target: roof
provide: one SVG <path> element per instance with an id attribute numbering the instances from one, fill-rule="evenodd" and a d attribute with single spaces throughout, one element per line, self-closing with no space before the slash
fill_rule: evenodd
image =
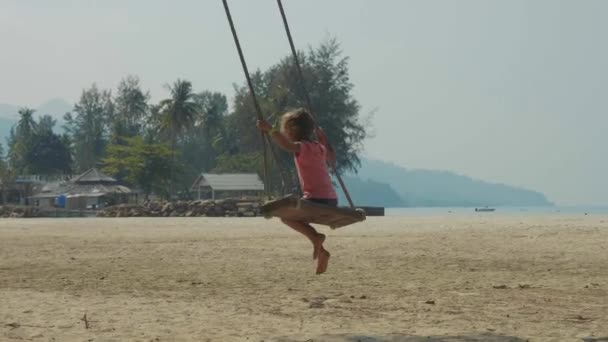
<path id="1" fill-rule="evenodd" d="M 62 195 L 71 196 L 97 197 L 109 194 L 129 194 L 133 192 L 127 187 L 118 184 L 113 178 L 109 177 L 95 169 L 91 169 L 73 180 L 66 182 L 50 182 L 46 184 L 41 188 L 39 193 L 35 194 L 32 198 L 50 198 Z"/>
<path id="2" fill-rule="evenodd" d="M 74 196 L 95 197 L 104 196 L 110 194 L 129 194 L 133 192 L 127 187 L 119 185 L 88 184 L 78 184 L 68 183 L 55 190 L 42 192 L 29 197 L 34 198 L 54 198 L 62 195 L 69 196 Z"/>
<path id="3" fill-rule="evenodd" d="M 228 190 L 239 191 L 237 190 L 258 191 L 264 191 L 264 184 L 256 173 L 243 173 L 221 174 L 216 174 L 202 173 L 195 181 L 192 187 L 194 189 L 201 187 L 209 187 L 214 190 L 224 191 Z"/>
<path id="4" fill-rule="evenodd" d="M 88 196 L 92 197 L 115 193 L 122 194 L 128 194 L 133 192 L 127 187 L 119 185 L 90 184 L 72 184 L 63 189 L 62 194 L 67 195 L 75 195 Z"/>
<path id="5" fill-rule="evenodd" d="M 54 198 L 53 199 L 57 197 L 57 194 L 53 193 L 41 193 L 28 197 L 34 199 L 52 198 Z"/>
<path id="6" fill-rule="evenodd" d="M 74 179 L 73 182 L 78 183 L 116 183 L 117 180 L 103 173 L 96 168 L 92 168 L 82 174 Z"/>
<path id="7" fill-rule="evenodd" d="M 43 185 L 41 189 L 40 188 L 40 193 L 55 193 L 64 187 L 65 187 L 66 182 L 54 181 L 56 182 L 49 182 Z"/>

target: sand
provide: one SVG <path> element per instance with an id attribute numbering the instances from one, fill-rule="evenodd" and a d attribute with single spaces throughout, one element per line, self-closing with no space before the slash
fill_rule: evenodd
<path id="1" fill-rule="evenodd" d="M 205 218 L 161 219 L 0 219 L 0 341 L 356 341 L 581 341 L 585 337 L 608 336 L 608 216 L 499 216 L 495 214 L 445 217 L 369 218 L 365 223 L 336 230 L 324 229 L 332 256 L 327 274 L 315 276 L 312 249 L 306 240 L 274 220 Z"/>

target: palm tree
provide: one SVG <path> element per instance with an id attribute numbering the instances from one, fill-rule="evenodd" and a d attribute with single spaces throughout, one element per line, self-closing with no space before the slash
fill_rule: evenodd
<path id="1" fill-rule="evenodd" d="M 209 91 L 205 91 L 195 95 L 195 100 L 200 108 L 199 114 L 197 120 L 197 125 L 203 128 L 205 134 L 210 140 L 212 137 L 212 132 L 216 132 L 221 126 L 222 120 L 228 109 L 227 99 L 222 93 L 213 93 Z"/>
<path id="2" fill-rule="evenodd" d="M 24 139 L 29 139 L 34 135 L 36 128 L 36 123 L 33 117 L 35 110 L 26 107 L 22 108 L 18 111 L 20 118 L 17 124 L 17 130 L 16 134 Z"/>
<path id="3" fill-rule="evenodd" d="M 204 148 L 200 151 L 204 151 L 202 158 L 203 162 L 202 166 L 207 169 L 214 166 L 214 162 L 217 156 L 217 151 L 216 147 L 225 135 L 223 121 L 228 111 L 228 103 L 225 95 L 216 92 L 204 91 L 195 95 L 195 100 L 199 106 L 199 112 L 194 125 L 197 131 L 198 136 L 196 140 L 203 143 L 199 148 L 204 145 Z"/>
<path id="4" fill-rule="evenodd" d="M 175 153 L 176 137 L 190 127 L 191 127 L 198 112 L 199 107 L 194 100 L 191 81 L 177 79 L 172 86 L 167 86 L 170 91 L 171 97 L 160 102 L 160 124 L 159 129 L 163 132 L 167 132 L 170 134 L 171 148 L 171 167 L 170 194 L 171 200 L 173 198 Z"/>
<path id="5" fill-rule="evenodd" d="M 18 111 L 20 118 L 16 125 L 11 129 L 8 144 L 9 151 L 8 155 L 11 166 L 18 172 L 22 173 L 26 171 L 25 155 L 30 144 L 36 132 L 37 124 L 33 118 L 34 110 L 29 108 L 23 108 Z"/>

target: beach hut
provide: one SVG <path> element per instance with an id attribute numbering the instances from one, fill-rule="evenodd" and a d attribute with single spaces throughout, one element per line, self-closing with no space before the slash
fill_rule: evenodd
<path id="1" fill-rule="evenodd" d="M 65 205 L 66 209 L 99 209 L 104 207 L 108 204 L 122 203 L 130 201 L 132 197 L 136 195 L 128 187 L 120 185 L 117 180 L 103 173 L 96 168 L 92 168 L 74 179 L 70 183 L 69 189 L 63 192 L 66 196 L 66 200 Z"/>
<path id="2" fill-rule="evenodd" d="M 198 193 L 198 199 L 209 198 L 213 199 L 231 197 L 258 196 L 262 195 L 264 191 L 264 185 L 259 176 L 254 173 L 227 173 L 223 174 L 203 173 L 197 177 L 192 186 L 191 190 Z"/>
<path id="3" fill-rule="evenodd" d="M 68 181 L 58 184 L 49 184 L 45 185 L 40 193 L 30 197 L 31 203 L 37 206 L 44 207 L 58 207 L 72 210 L 95 209 L 99 209 L 111 204 L 130 202 L 138 195 L 127 187 L 119 184 L 117 180 L 105 174 L 97 169 L 93 168 Z"/>

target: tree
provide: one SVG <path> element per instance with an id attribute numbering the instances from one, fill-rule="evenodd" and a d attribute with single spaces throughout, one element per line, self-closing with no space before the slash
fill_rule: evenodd
<path id="1" fill-rule="evenodd" d="M 261 173 L 262 164 L 263 164 L 261 157 L 258 153 L 242 153 L 244 154 L 226 155 L 222 155 L 218 157 L 216 167 L 212 171 L 216 173 L 233 173 L 248 172 L 246 173 L 256 172 Z"/>
<path id="2" fill-rule="evenodd" d="M 8 197 L 10 189 L 10 185 L 15 183 L 16 177 L 16 173 L 14 169 L 9 166 L 3 159 L 0 163 L 0 189 L 2 197 L 2 203 L 7 205 L 8 201 Z"/>
<path id="3" fill-rule="evenodd" d="M 47 129 L 34 136 L 30 147 L 26 152 L 24 159 L 28 167 L 29 172 L 36 174 L 46 175 L 61 174 L 71 174 L 72 155 L 68 145 L 67 146 L 60 136 Z"/>
<path id="4" fill-rule="evenodd" d="M 304 78 L 304 83 L 310 95 L 311 105 L 319 124 L 326 132 L 332 145 L 336 151 L 338 172 L 355 171 L 360 164 L 359 155 L 362 149 L 362 143 L 367 135 L 365 129 L 367 122 L 360 115 L 360 106 L 352 94 L 353 86 L 349 79 L 348 58 L 343 56 L 338 42 L 334 39 L 329 39 L 316 48 L 309 48 L 307 52 L 300 52 L 299 56 Z M 300 107 L 306 107 L 305 96 L 292 57 L 288 56 L 265 71 L 254 72 L 251 76 L 262 112 L 269 122 L 276 121 L 283 112 Z M 234 134 L 231 142 L 238 153 L 262 152 L 261 140 L 255 126 L 256 114 L 248 87 L 242 86 L 236 88 L 233 104 L 234 109 L 225 122 L 228 126 L 227 131 Z M 294 172 L 292 157 L 285 153 L 281 153 L 279 163 L 288 167 L 292 179 Z M 276 168 L 271 174 L 274 184 L 279 184 L 275 179 L 279 178 Z"/>
<path id="5" fill-rule="evenodd" d="M 128 76 L 122 79 L 118 87 L 116 99 L 114 99 L 115 107 L 115 112 L 111 122 L 111 132 L 112 140 L 116 140 L 120 137 L 130 137 L 142 134 L 145 122 L 149 113 L 148 99 L 149 101 L 149 93 L 141 91 L 140 81 L 138 77 L 134 76 Z"/>
<path id="6" fill-rule="evenodd" d="M 220 141 L 225 134 L 224 119 L 228 109 L 228 103 L 225 95 L 215 92 L 205 91 L 195 95 L 193 99 L 197 104 L 199 108 L 191 128 L 185 131 L 182 135 L 180 150 L 180 159 L 185 166 L 183 178 L 189 182 L 184 185 L 189 186 L 192 179 L 196 178 L 201 171 L 208 171 L 215 167 L 218 153 L 217 147 L 219 146 L 216 142 Z"/>
<path id="7" fill-rule="evenodd" d="M 112 100 L 110 91 L 100 91 L 94 83 L 91 88 L 83 90 L 79 102 L 75 104 L 74 109 L 75 116 L 68 112 L 64 117 L 66 123 L 65 128 L 73 144 L 74 156 L 74 161 L 78 172 L 82 172 L 94 166 L 100 161 L 103 156 L 108 139 L 108 124 L 114 115 L 114 105 Z"/>
<path id="8" fill-rule="evenodd" d="M 159 127 L 160 131 L 169 134 L 171 145 L 171 166 L 170 189 L 171 200 L 173 198 L 174 190 L 174 181 L 175 171 L 174 167 L 175 161 L 175 152 L 178 136 L 192 126 L 199 109 L 198 105 L 194 100 L 194 94 L 192 91 L 192 84 L 188 81 L 178 79 L 172 86 L 168 86 L 171 97 L 160 102 L 160 123 Z"/>
<path id="9" fill-rule="evenodd" d="M 227 121 L 229 125 L 228 129 L 234 134 L 235 141 L 232 142 L 238 147 L 239 153 L 260 152 L 262 148 L 262 144 L 259 131 L 257 131 L 255 124 L 257 116 L 249 88 L 245 86 L 235 88 L 235 95 L 233 101 L 233 111 Z M 264 116 L 269 119 L 278 113 L 272 113 L 277 110 L 270 105 L 271 100 L 268 88 L 268 83 L 264 75 L 260 70 L 250 75 L 253 82 L 258 100 Z"/>
<path id="10" fill-rule="evenodd" d="M 33 115 L 35 111 L 29 108 L 23 108 L 19 110 L 19 120 L 15 127 L 11 128 L 8 144 L 9 146 L 9 162 L 11 166 L 16 172 L 21 173 L 29 172 L 25 158 L 25 156 L 30 148 L 37 128 L 36 122 L 34 120 Z"/>
<path id="11" fill-rule="evenodd" d="M 53 130 L 55 126 L 57 121 L 51 116 L 47 114 L 40 117 L 39 118 L 37 125 L 36 134 L 41 134 L 47 132 L 53 132 Z"/>
<path id="12" fill-rule="evenodd" d="M 146 199 L 153 192 L 158 193 L 166 197 L 168 195 L 167 186 L 167 181 L 171 174 L 171 151 L 167 146 L 160 144 L 148 144 L 140 137 L 125 138 L 122 142 L 110 145 L 107 151 L 107 157 L 103 160 L 104 166 L 104 171 L 114 176 L 140 188 L 144 192 Z"/>
<path id="13" fill-rule="evenodd" d="M 310 49 L 309 58 L 310 78 L 308 87 L 311 91 L 312 107 L 316 114 L 320 125 L 324 129 L 336 151 L 337 156 L 338 172 L 355 171 L 360 164 L 359 154 L 362 150 L 362 143 L 366 136 L 366 131 L 359 115 L 360 105 L 352 95 L 353 85 L 350 81 L 348 69 L 348 57 L 342 57 L 342 51 L 338 42 L 333 38 L 320 45 L 316 50 Z"/>
<path id="14" fill-rule="evenodd" d="M 218 92 L 204 91 L 194 96 L 194 100 L 197 104 L 199 108 L 198 116 L 196 118 L 196 126 L 203 127 L 205 135 L 209 138 L 211 138 L 222 130 L 222 122 L 224 117 L 228 112 L 228 104 L 226 96 Z"/>

